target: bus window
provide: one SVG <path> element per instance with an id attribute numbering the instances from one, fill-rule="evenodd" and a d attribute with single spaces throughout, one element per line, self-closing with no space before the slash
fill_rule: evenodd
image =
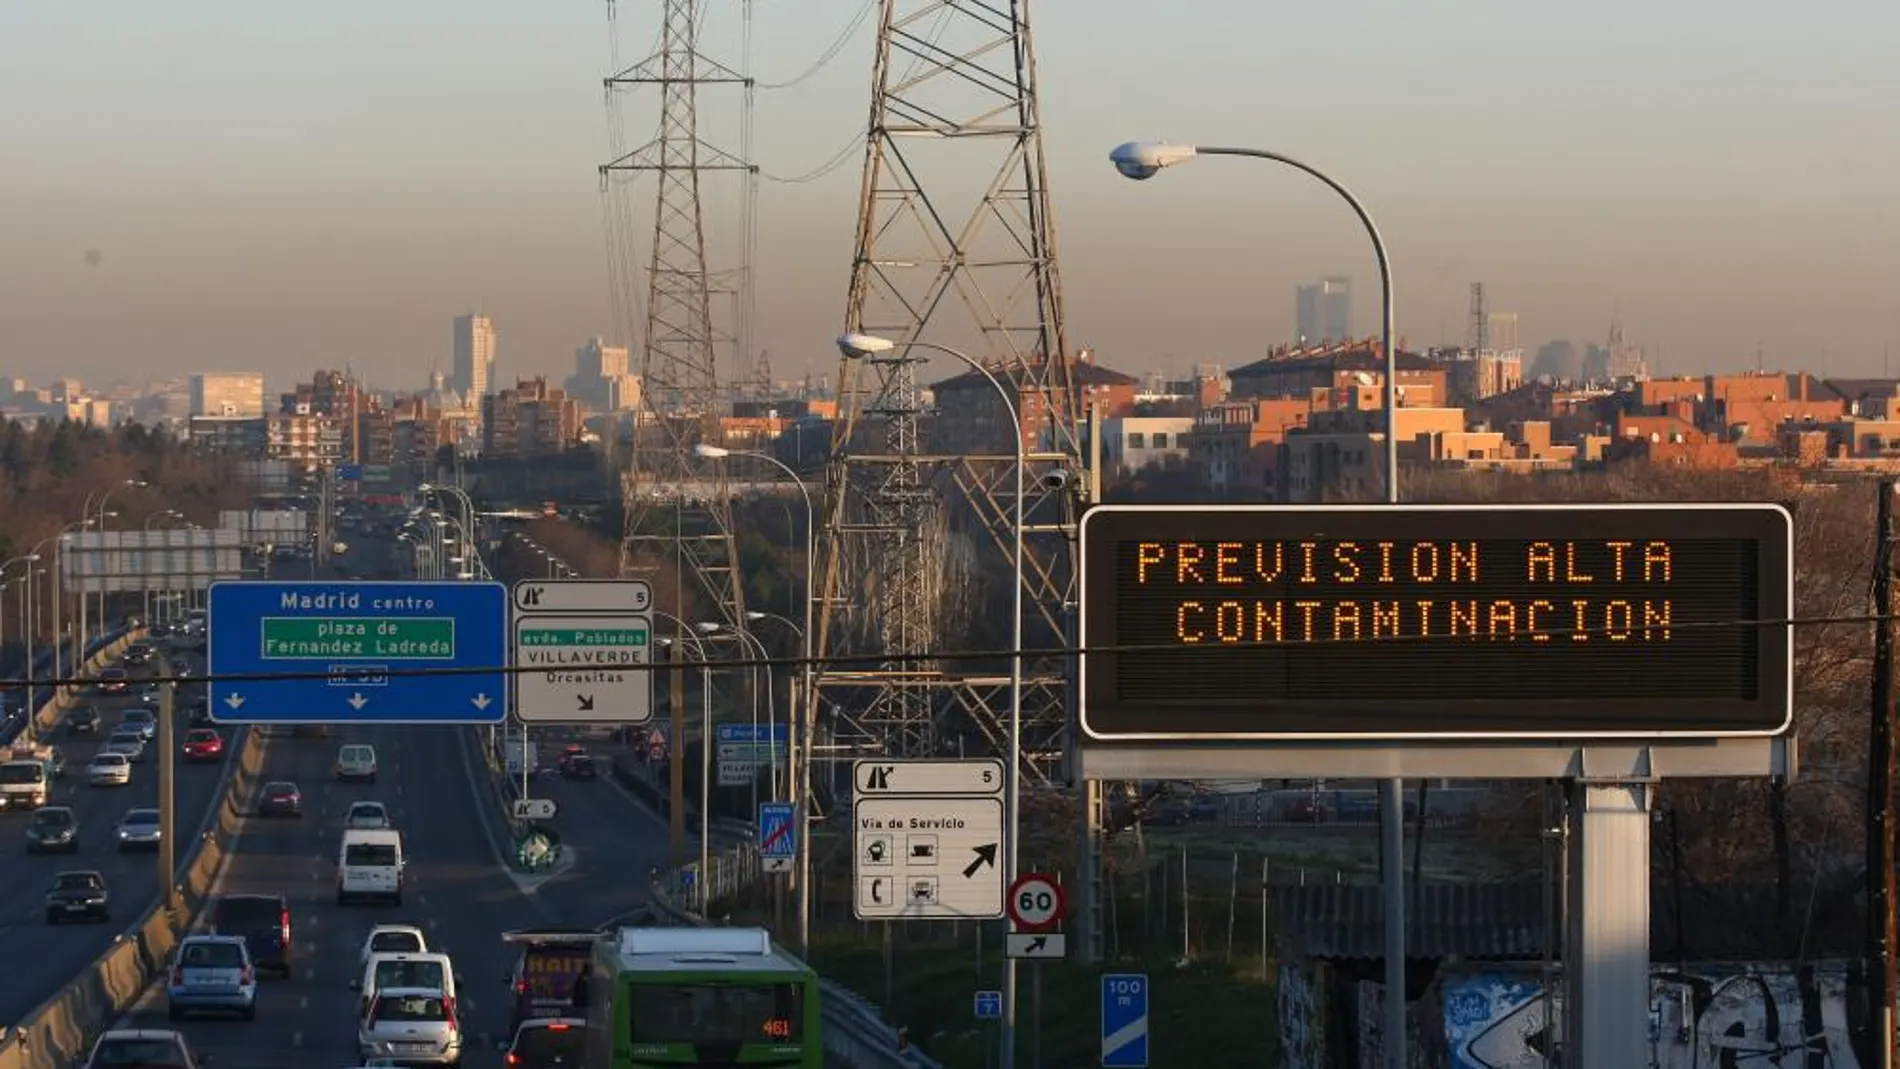
<path id="1" fill-rule="evenodd" d="M 802 1040 L 802 1002 L 800 985 L 790 983 L 766 985 L 674 985 L 632 984 L 627 987 L 631 1043 L 638 1045 L 660 1044 L 743 1043 L 794 1044 Z"/>

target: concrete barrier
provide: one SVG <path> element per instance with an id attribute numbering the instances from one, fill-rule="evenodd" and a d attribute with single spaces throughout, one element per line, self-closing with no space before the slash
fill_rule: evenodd
<path id="1" fill-rule="evenodd" d="M 61 687 L 56 689 L 55 694 L 34 713 L 35 733 L 44 738 L 57 728 L 65 712 L 76 704 L 82 688 Z M 74 674 L 89 678 L 108 665 L 130 645 L 143 639 L 147 635 L 144 627 L 127 631 L 118 638 L 95 651 Z"/>
<path id="2" fill-rule="evenodd" d="M 133 1006 L 155 979 L 162 975 L 182 934 L 193 928 L 212 891 L 242 820 L 262 779 L 267 745 L 262 733 L 241 728 L 242 741 L 214 820 L 195 844 L 179 885 L 178 912 L 171 914 L 154 905 L 137 925 L 120 936 L 113 946 L 63 990 L 0 1038 L 0 1069 L 66 1069 L 89 1052 L 91 1041 Z"/>

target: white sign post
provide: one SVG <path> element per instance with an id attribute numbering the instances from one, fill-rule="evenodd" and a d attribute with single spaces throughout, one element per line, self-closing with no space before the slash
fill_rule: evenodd
<path id="1" fill-rule="evenodd" d="M 650 585 L 640 580 L 568 580 L 520 580 L 512 589 L 516 717 L 527 723 L 647 723 L 653 718 L 653 672 L 636 667 L 652 663 L 652 595 Z"/>
<path id="2" fill-rule="evenodd" d="M 937 761 L 863 760 L 854 763 L 854 914 L 861 920 L 951 920 L 992 919 L 1004 916 L 1003 844 L 1003 763 L 984 759 Z"/>

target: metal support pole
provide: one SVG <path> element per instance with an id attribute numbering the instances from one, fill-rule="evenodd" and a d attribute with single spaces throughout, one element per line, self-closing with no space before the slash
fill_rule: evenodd
<path id="1" fill-rule="evenodd" d="M 713 737 L 710 669 L 706 664 L 706 655 L 702 646 L 698 656 L 702 664 L 701 786 L 700 795 L 698 899 L 700 912 L 704 917 L 710 902 L 710 812 L 713 795 Z"/>
<path id="2" fill-rule="evenodd" d="M 1106 953 L 1104 897 L 1106 875 L 1102 860 L 1104 811 L 1101 782 L 1085 778 L 1080 784 L 1082 812 L 1078 821 L 1080 833 L 1078 845 L 1078 914 L 1080 937 L 1076 957 L 1078 964 L 1092 966 L 1103 960 Z M 1099 405 L 1091 404 L 1088 411 L 1087 462 L 1087 504 L 1101 500 L 1102 414 Z M 1072 649 L 1080 647 L 1079 624 L 1073 606 L 1068 606 L 1069 645 Z M 1075 679 L 1072 674 L 1069 681 L 1073 696 Z M 1071 730 L 1077 722 L 1072 715 Z"/>
<path id="3" fill-rule="evenodd" d="M 1576 829 L 1568 841 L 1570 889 L 1564 946 L 1564 1063 L 1567 1069 L 1622 1069 L 1649 1064 L 1650 838 L 1654 783 L 1571 780 L 1566 785 Z"/>
<path id="4" fill-rule="evenodd" d="M 684 657 L 683 626 L 677 632 L 671 650 L 668 759 L 669 763 L 669 819 L 672 863 L 676 869 L 686 864 L 685 800 L 683 779 L 685 739 L 683 731 L 685 692 L 683 661 Z"/>
<path id="5" fill-rule="evenodd" d="M 1896 761 L 1896 674 L 1894 669 L 1893 556 L 1895 535 L 1894 496 L 1900 484 L 1880 482 L 1877 506 L 1877 538 L 1872 591 L 1876 617 L 1873 654 L 1869 760 L 1866 811 L 1866 863 L 1868 978 L 1869 1003 L 1879 1044 L 1879 1067 L 1890 1069 L 1894 1066 L 1896 971 L 1896 879 L 1896 824 L 1895 799 Z"/>
<path id="6" fill-rule="evenodd" d="M 160 684 L 156 738 L 158 766 L 158 788 L 160 819 L 160 839 L 157 853 L 159 897 L 161 908 L 168 912 L 175 911 L 178 905 L 175 863 L 177 811 L 174 734 L 174 721 L 176 705 L 176 684 L 170 681 L 173 674 L 168 660 L 161 656 L 157 660 L 159 676 L 166 681 Z"/>

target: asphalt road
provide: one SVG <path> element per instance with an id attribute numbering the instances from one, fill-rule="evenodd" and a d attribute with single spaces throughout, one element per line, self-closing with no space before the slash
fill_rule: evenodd
<path id="1" fill-rule="evenodd" d="M 67 773 L 54 789 L 51 804 L 73 807 L 81 826 L 79 853 L 27 855 L 23 831 L 31 818 L 28 812 L 0 814 L 0 850 L 8 851 L 7 862 L 0 866 L 0 943 L 16 961 L 32 966 L 15 970 L 7 983 L 0 985 L 0 1021 L 20 1021 L 101 955 L 118 934 L 137 922 L 158 899 L 157 861 L 151 852 L 119 853 L 115 828 L 128 809 L 157 805 L 156 748 L 148 748 L 146 759 L 135 765 L 132 784 L 122 788 L 93 788 L 85 782 L 85 765 L 117 724 L 124 709 L 137 706 L 138 698 L 101 696 L 87 700 L 102 710 L 99 736 L 70 736 L 62 729 L 51 740 L 65 755 Z M 43 897 L 57 873 L 72 869 L 96 869 L 105 875 L 114 909 L 110 923 L 67 923 L 49 927 L 44 920 Z M 181 845 L 197 838 L 223 773 L 223 763 L 188 764 L 176 763 L 177 812 L 176 834 Z M 184 717 L 180 715 L 177 737 L 182 738 Z M 176 860 L 182 867 L 187 859 L 182 850 Z"/>
<path id="2" fill-rule="evenodd" d="M 665 861 L 664 827 L 607 783 L 549 783 L 544 793 L 563 805 L 564 839 L 575 847 L 573 868 L 537 883 L 516 878 L 502 865 L 500 821 L 489 812 L 479 753 L 470 732 L 461 728 L 404 727 L 343 729 L 332 741 L 271 738 L 267 755 L 267 779 L 293 779 L 306 793 L 306 814 L 301 820 L 246 819 L 218 893 L 283 893 L 292 903 L 295 963 L 290 980 L 265 979 L 256 1021 L 193 1018 L 180 1025 L 195 1050 L 212 1053 L 220 1065 L 337 1067 L 356 1064 L 353 980 L 362 941 L 376 923 L 415 923 L 456 961 L 470 1046 L 465 1065 L 499 1067 L 496 1040 L 509 1021 L 506 979 L 516 955 L 499 937 L 510 928 L 547 924 L 597 924 L 627 913 L 642 902 L 648 869 Z M 383 801 L 404 833 L 410 861 L 404 906 L 335 904 L 335 857 L 348 805 L 363 798 Z M 361 741 L 376 746 L 381 772 L 378 784 L 343 784 L 330 778 L 337 745 Z M 169 1027 L 162 991 L 154 988 L 129 1016 L 126 1026 Z"/>
<path id="3" fill-rule="evenodd" d="M 209 1018 L 169 1024 L 162 986 L 150 990 L 120 1026 L 181 1028 L 196 1051 L 212 1054 L 219 1066 L 278 1067 L 307 1065 L 327 1069 L 358 1064 L 354 994 L 348 985 L 360 975 L 359 951 L 369 929 L 377 923 L 415 923 L 456 962 L 469 1049 L 463 1063 L 478 1069 L 500 1069 L 497 1041 L 509 1018 L 507 978 L 517 956 L 499 937 L 506 930 L 539 924 L 594 925 L 622 917 L 644 903 L 649 872 L 667 862 L 666 826 L 610 781 L 565 782 L 550 774 L 534 778 L 533 794 L 555 799 L 561 810 L 556 824 L 573 860 L 554 876 L 529 879 L 512 874 L 506 861 L 513 848 L 496 807 L 480 751 L 480 730 L 454 726 L 341 727 L 330 740 L 296 739 L 280 733 L 268 741 L 265 778 L 295 780 L 303 789 L 307 809 L 300 820 L 246 818 L 215 894 L 280 893 L 289 897 L 293 918 L 293 969 L 290 979 L 265 978 L 255 1021 Z M 335 865 L 344 814 L 355 800 L 381 800 L 404 835 L 409 865 L 403 906 L 335 904 Z M 367 742 L 378 750 L 379 783 L 346 785 L 331 778 L 337 747 L 352 742 Z M 356 570 L 394 559 L 388 546 L 364 540 L 351 551 Z"/>

